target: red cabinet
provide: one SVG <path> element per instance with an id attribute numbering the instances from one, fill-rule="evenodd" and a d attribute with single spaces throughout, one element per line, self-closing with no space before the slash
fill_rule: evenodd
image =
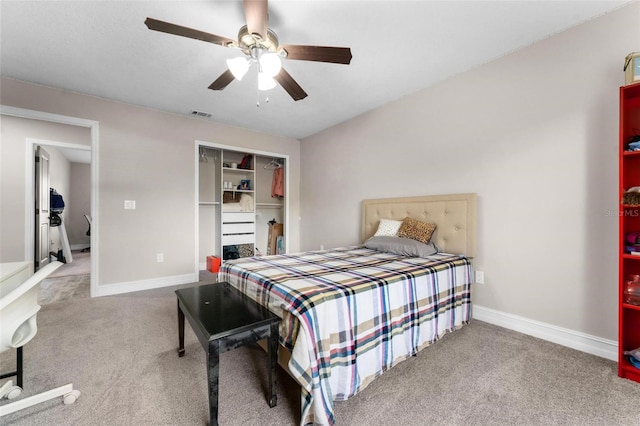
<path id="1" fill-rule="evenodd" d="M 640 306 L 625 301 L 624 295 L 627 281 L 632 279 L 634 275 L 640 275 L 640 193 L 628 192 L 634 187 L 640 187 L 640 151 L 631 151 L 628 144 L 635 140 L 640 141 L 640 84 L 634 84 L 620 88 L 620 126 L 619 143 L 620 147 L 619 186 L 621 207 L 619 213 L 620 250 L 619 263 L 619 284 L 618 288 L 619 304 L 619 333 L 618 376 L 640 382 L 640 368 L 634 367 L 623 353 L 640 347 Z M 635 236 L 638 232 L 638 241 L 634 241 Z M 634 242 L 639 246 L 635 251 Z"/>

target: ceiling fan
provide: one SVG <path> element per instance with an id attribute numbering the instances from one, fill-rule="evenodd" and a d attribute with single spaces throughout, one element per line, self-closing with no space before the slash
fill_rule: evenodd
<path id="1" fill-rule="evenodd" d="M 224 37 L 194 29 L 150 18 L 145 19 L 145 25 L 152 30 L 200 40 L 226 47 L 241 49 L 245 56 L 227 60 L 228 69 L 219 76 L 208 88 L 214 90 L 222 90 L 230 84 L 234 79 L 241 80 L 252 64 L 258 64 L 258 86 L 260 90 L 268 90 L 276 86 L 276 80 L 292 98 L 296 101 L 306 98 L 307 94 L 302 88 L 281 65 L 281 58 L 342 64 L 349 64 L 352 57 L 350 48 L 338 47 L 280 44 L 277 35 L 267 27 L 268 19 L 268 0 L 243 0 L 243 6 L 247 24 L 240 28 L 237 41 Z"/>

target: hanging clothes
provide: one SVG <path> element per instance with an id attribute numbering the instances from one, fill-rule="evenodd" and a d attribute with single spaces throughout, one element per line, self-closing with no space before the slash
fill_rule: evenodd
<path id="1" fill-rule="evenodd" d="M 284 168 L 280 167 L 273 170 L 273 176 L 271 194 L 272 197 L 284 197 L 285 193 L 284 192 Z"/>

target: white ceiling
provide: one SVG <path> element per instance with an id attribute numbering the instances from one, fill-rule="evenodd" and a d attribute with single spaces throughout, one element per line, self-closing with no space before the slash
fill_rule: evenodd
<path id="1" fill-rule="evenodd" d="M 78 149 L 62 147 L 56 146 L 55 148 L 71 163 L 76 163 L 91 164 L 91 149 Z"/>
<path id="2" fill-rule="evenodd" d="M 200 41 L 147 30 L 144 19 L 150 17 L 235 39 L 239 28 L 245 23 L 241 1 L 1 1 L 0 5 L 0 71 L 3 76 L 66 89 L 180 114 L 189 114 L 194 110 L 211 113 L 211 120 L 274 134 L 302 138 L 552 35 L 624 5 L 625 1 L 269 1 L 269 27 L 277 33 L 281 43 L 351 47 L 353 57 L 351 65 L 285 60 L 283 65 L 310 96 L 295 103 L 281 87 L 260 94 L 260 107 L 256 107 L 257 83 L 248 75 L 241 81 L 233 81 L 224 91 L 213 91 L 206 88 L 227 68 L 224 60 L 239 55 L 239 51 Z"/>

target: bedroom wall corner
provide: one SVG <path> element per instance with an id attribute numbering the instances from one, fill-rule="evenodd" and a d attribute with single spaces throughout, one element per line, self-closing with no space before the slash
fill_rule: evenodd
<path id="1" fill-rule="evenodd" d="M 301 141 L 302 250 L 357 244 L 361 199 L 473 192 L 478 193 L 478 255 L 474 263 L 484 268 L 486 284 L 474 286 L 474 302 L 485 308 L 613 341 L 617 341 L 617 182 L 618 88 L 624 83 L 623 58 L 640 45 L 640 3 L 634 2 L 622 8 L 357 117 Z"/>

